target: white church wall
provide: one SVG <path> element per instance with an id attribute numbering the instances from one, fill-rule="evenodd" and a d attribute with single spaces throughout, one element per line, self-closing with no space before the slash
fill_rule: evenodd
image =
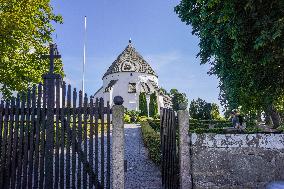
<path id="1" fill-rule="evenodd" d="M 129 83 L 137 83 L 138 81 L 138 76 L 142 74 L 140 73 L 126 72 L 120 72 L 120 73 L 108 75 L 108 76 L 104 78 L 104 86 L 107 87 L 108 83 L 112 80 L 118 80 L 113 87 L 112 92 L 112 99 L 116 96 L 122 96 L 124 100 L 124 104 L 122 105 L 126 106 L 124 107 L 130 110 L 139 110 L 137 109 L 138 99 L 136 93 L 129 93 L 128 91 Z"/>
<path id="2" fill-rule="evenodd" d="M 112 107 L 113 103 L 113 98 L 116 96 L 122 96 L 124 100 L 124 105 L 127 109 L 131 110 L 135 110 L 138 111 L 139 98 L 139 94 L 141 90 L 139 87 L 139 83 L 142 82 L 148 82 L 149 84 L 149 80 L 154 81 L 158 87 L 158 79 L 156 76 L 148 74 L 136 72 L 118 72 L 120 73 L 110 74 L 103 78 L 103 86 L 101 90 L 96 93 L 95 98 L 98 98 L 103 97 L 105 100 L 105 102 L 110 101 L 110 104 Z M 136 93 L 129 93 L 129 83 L 136 83 Z M 105 92 L 105 89 L 111 81 L 112 80 L 117 80 L 117 81 L 114 85 L 109 92 Z M 150 88 L 151 92 L 155 90 L 150 83 Z"/>
<path id="3" fill-rule="evenodd" d="M 164 99 L 163 96 L 159 95 L 158 98 L 158 112 L 160 115 L 160 108 L 161 108 L 165 107 L 164 103 Z"/>
<path id="4" fill-rule="evenodd" d="M 98 90 L 94 96 L 95 100 L 96 98 L 100 98 L 104 97 L 103 89 L 104 90 L 103 88 L 100 88 L 99 91 Z"/>

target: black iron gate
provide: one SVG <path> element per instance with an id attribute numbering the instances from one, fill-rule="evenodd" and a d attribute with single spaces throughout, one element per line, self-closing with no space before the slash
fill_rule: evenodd
<path id="1" fill-rule="evenodd" d="M 53 45 L 51 45 L 51 58 L 50 72 L 45 77 L 45 81 L 43 85 L 39 85 L 26 93 L 21 93 L 17 97 L 5 102 L 2 101 L 0 105 L 0 189 L 29 188 L 97 188 L 110 188 L 110 120 L 111 110 L 109 104 L 105 105 L 103 99 L 97 100 L 89 98 L 80 91 L 78 96 L 75 88 L 72 92 L 70 85 L 66 86 L 59 75 L 53 74 L 53 58 L 55 58 Z"/>
<path id="2" fill-rule="evenodd" d="M 161 137 L 161 151 L 162 155 L 161 157 L 162 179 L 162 188 L 165 189 L 177 189 L 178 187 L 178 158 L 177 137 L 177 125 L 176 120 L 177 122 L 176 116 L 174 111 L 170 109 L 163 108 L 162 110 L 161 108 L 161 115 L 160 119 L 161 131 L 160 133 Z"/>

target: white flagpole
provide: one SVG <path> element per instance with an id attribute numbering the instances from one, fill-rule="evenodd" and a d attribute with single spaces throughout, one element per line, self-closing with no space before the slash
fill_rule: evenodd
<path id="1" fill-rule="evenodd" d="M 85 72 L 86 56 L 86 38 L 87 22 L 87 18 L 85 15 L 84 22 L 84 45 L 83 49 L 84 47 L 83 52 L 83 73 L 82 88 L 83 95 L 84 97 L 85 89 Z"/>

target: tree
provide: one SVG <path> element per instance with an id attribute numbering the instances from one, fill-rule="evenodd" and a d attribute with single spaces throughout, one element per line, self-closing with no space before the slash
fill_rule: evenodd
<path id="1" fill-rule="evenodd" d="M 190 116 L 194 119 L 201 119 L 205 120 L 210 119 L 210 109 L 207 102 L 204 100 L 200 98 L 196 99 L 198 100 L 192 100 L 189 107 L 189 112 Z"/>
<path id="2" fill-rule="evenodd" d="M 150 117 L 154 117 L 158 115 L 158 101 L 156 93 L 155 92 L 150 95 L 149 109 L 149 113 Z"/>
<path id="3" fill-rule="evenodd" d="M 210 120 L 208 119 L 217 120 L 221 119 L 221 116 L 219 112 L 219 108 L 217 104 L 215 103 L 209 103 L 204 100 L 200 98 L 196 99 L 198 100 L 192 100 L 189 107 L 189 113 L 192 118 L 195 119 Z"/>
<path id="4" fill-rule="evenodd" d="M 165 91 L 167 90 L 161 87 L 159 90 L 159 92 L 160 92 L 166 95 L 169 95 L 167 91 Z"/>
<path id="5" fill-rule="evenodd" d="M 37 0 L 29 1 L 19 0 L 15 1 L 7 0 L 1 0 L 0 4 L 0 23 L 1 27 L 0 32 L 0 79 L 0 90 L 4 95 L 4 97 L 9 97 L 12 91 L 21 91 L 32 85 L 42 81 L 42 75 L 48 71 L 49 65 L 49 59 L 42 59 L 41 56 L 49 53 L 48 43 L 52 41 L 52 33 L 54 30 L 50 22 L 62 22 L 61 16 L 55 15 L 50 4 L 50 0 Z M 56 61 L 55 68 L 55 72 L 63 75 L 63 73 L 61 61 Z"/>
<path id="6" fill-rule="evenodd" d="M 174 111 L 180 110 L 179 109 L 179 104 L 182 103 L 188 103 L 188 100 L 185 93 L 181 93 L 176 89 L 171 89 L 170 91 L 170 95 L 172 99 L 172 107 Z"/>
<path id="7" fill-rule="evenodd" d="M 245 0 L 241 1 L 233 0 L 222 1 L 216 0 L 182 0 L 179 5 L 175 7 L 175 11 L 184 23 L 191 25 L 193 29 L 192 33 L 196 35 L 200 38 L 200 51 L 198 55 L 201 59 L 202 64 L 208 63 L 212 66 L 209 73 L 217 75 L 220 80 L 220 98 L 223 105 L 228 109 L 233 109 L 241 106 L 243 112 L 247 112 L 263 110 L 267 112 L 271 117 L 276 128 L 280 123 L 277 106 L 279 99 L 284 93 L 284 56 L 283 52 L 284 46 L 284 15 L 283 11 L 284 7 L 284 2 L 280 0 L 263 1 L 261 0 Z"/>
<path id="8" fill-rule="evenodd" d="M 140 115 L 143 116 L 148 116 L 147 103 L 146 97 L 146 93 L 145 92 L 141 92 L 139 96 L 139 105 Z"/>
<path id="9" fill-rule="evenodd" d="M 211 119 L 215 120 L 219 120 L 222 119 L 222 115 L 221 117 L 219 110 L 219 106 L 215 103 L 213 103 L 212 102 L 210 111 L 211 117 Z"/>

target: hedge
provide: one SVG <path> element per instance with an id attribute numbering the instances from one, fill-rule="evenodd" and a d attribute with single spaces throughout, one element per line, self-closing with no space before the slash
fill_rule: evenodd
<path id="1" fill-rule="evenodd" d="M 161 160 L 160 143 L 160 134 L 155 131 L 149 124 L 146 120 L 145 122 L 141 122 L 141 127 L 142 135 L 144 143 L 148 150 L 150 159 L 155 163 L 158 165 L 160 165 Z"/>
<path id="2" fill-rule="evenodd" d="M 189 125 L 190 129 L 190 130 L 198 128 L 202 128 L 207 129 L 209 128 L 209 125 L 213 125 L 215 129 L 216 128 L 220 128 L 231 127 L 232 125 L 233 124 L 229 121 L 212 120 L 202 120 L 190 119 L 189 121 L 190 127 Z"/>
<path id="3" fill-rule="evenodd" d="M 160 132 L 160 119 L 147 119 L 147 120 L 149 124 L 156 132 Z"/>

